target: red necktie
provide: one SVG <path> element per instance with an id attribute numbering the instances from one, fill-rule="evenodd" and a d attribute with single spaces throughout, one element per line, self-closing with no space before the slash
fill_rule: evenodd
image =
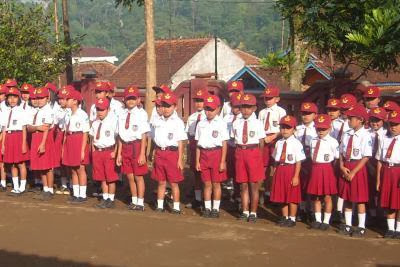
<path id="1" fill-rule="evenodd" d="M 24 102 L 23 108 L 25 111 L 26 105 L 27 102 Z"/>
<path id="2" fill-rule="evenodd" d="M 39 112 L 40 111 L 37 111 L 34 117 L 33 121 L 33 125 L 37 124 L 36 123 L 37 116 Z"/>
<path id="3" fill-rule="evenodd" d="M 346 160 L 350 160 L 351 158 L 352 147 L 353 139 L 353 135 L 351 135 L 348 141 L 347 147 L 346 150 L 345 158 Z"/>
<path id="4" fill-rule="evenodd" d="M 282 163 L 284 163 L 286 158 L 286 155 L 287 143 L 285 140 L 284 142 L 280 158 L 279 162 Z"/>
<path id="5" fill-rule="evenodd" d="M 396 142 L 396 140 L 394 137 L 390 144 L 386 154 L 385 157 L 386 159 L 390 159 L 392 154 L 393 149 Z"/>
<path id="6" fill-rule="evenodd" d="M 125 127 L 125 129 L 128 129 L 129 127 L 131 113 L 129 111 L 128 114 L 126 118 Z"/>
<path id="7" fill-rule="evenodd" d="M 12 115 L 13 110 L 11 109 L 10 113 L 8 118 L 7 129 L 9 128 Z"/>
<path id="8" fill-rule="evenodd" d="M 339 131 L 337 139 L 339 143 L 341 142 L 341 138 L 343 133 L 344 127 L 344 122 L 343 122 Z"/>
<path id="9" fill-rule="evenodd" d="M 372 154 L 374 157 L 378 149 L 378 133 L 377 134 L 376 132 L 374 141 L 373 154 Z"/>
<path id="10" fill-rule="evenodd" d="M 265 123 L 265 129 L 263 130 L 267 131 L 269 128 L 269 124 L 270 112 L 268 112 L 267 115 Z"/>
<path id="11" fill-rule="evenodd" d="M 196 120 L 194 131 L 196 132 L 197 126 L 199 122 L 201 119 L 201 113 L 199 113 Z"/>
<path id="12" fill-rule="evenodd" d="M 68 134 L 69 131 L 71 119 L 70 117 L 70 120 L 67 125 L 66 131 Z"/>
<path id="13" fill-rule="evenodd" d="M 305 148 L 306 137 L 307 129 L 308 128 L 305 128 L 303 137 L 302 138 L 302 143 Z"/>
<path id="14" fill-rule="evenodd" d="M 244 122 L 243 128 L 242 139 L 242 143 L 245 144 L 248 142 L 248 123 L 246 119 Z"/>
<path id="15" fill-rule="evenodd" d="M 96 136 L 96 140 L 98 140 L 100 138 L 100 134 L 102 123 L 101 121 L 97 130 Z"/>
<path id="16" fill-rule="evenodd" d="M 312 159 L 313 162 L 316 162 L 317 157 L 320 146 L 320 144 L 321 140 L 319 138 L 316 145 L 316 146 L 314 150 L 313 156 Z"/>

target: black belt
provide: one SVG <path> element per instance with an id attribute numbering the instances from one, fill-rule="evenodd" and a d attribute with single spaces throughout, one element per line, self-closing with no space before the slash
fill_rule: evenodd
<path id="1" fill-rule="evenodd" d="M 75 132 L 67 132 L 67 135 L 71 135 L 80 134 L 84 133 L 81 131 L 77 131 Z"/>
<path id="2" fill-rule="evenodd" d="M 115 147 L 113 146 L 108 147 L 104 148 L 98 148 L 94 146 L 94 150 L 97 151 L 101 152 L 104 151 L 109 151 L 114 150 Z"/>
<path id="3" fill-rule="evenodd" d="M 210 151 L 217 150 L 218 150 L 222 148 L 221 146 L 215 146 L 217 147 L 206 148 L 198 147 L 202 150 Z"/>
<path id="4" fill-rule="evenodd" d="M 277 162 L 276 161 L 275 166 L 283 166 L 292 165 L 294 164 L 288 163 L 283 163 Z"/>
<path id="5" fill-rule="evenodd" d="M 348 162 L 360 161 L 362 159 L 351 159 L 347 160 L 344 161 Z"/>
<path id="6" fill-rule="evenodd" d="M 9 134 L 11 133 L 22 132 L 22 130 L 9 130 L 7 131 L 5 132 Z"/>
<path id="7" fill-rule="evenodd" d="M 382 165 L 386 167 L 390 167 L 388 168 L 393 167 L 400 167 L 400 164 L 396 164 L 384 162 L 382 162 Z"/>
<path id="8" fill-rule="evenodd" d="M 241 145 L 237 144 L 236 147 L 237 148 L 244 150 L 249 149 L 259 148 L 259 145 L 257 144 Z"/>
<path id="9" fill-rule="evenodd" d="M 156 148 L 159 150 L 164 151 L 178 151 L 178 147 L 174 146 L 161 147 L 157 146 Z"/>
<path id="10" fill-rule="evenodd" d="M 137 140 L 126 142 L 122 140 L 121 139 L 122 144 L 126 145 L 130 145 L 136 143 L 140 143 L 141 141 L 141 139 L 137 139 Z"/>

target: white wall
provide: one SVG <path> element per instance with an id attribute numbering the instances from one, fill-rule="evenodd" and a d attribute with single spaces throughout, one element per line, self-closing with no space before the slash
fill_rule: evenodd
<path id="1" fill-rule="evenodd" d="M 112 63 L 110 64 L 114 64 L 114 62 L 118 61 L 118 58 L 114 56 L 109 56 L 111 57 L 73 57 L 73 63 L 79 63 L 91 61 L 106 61 Z"/>

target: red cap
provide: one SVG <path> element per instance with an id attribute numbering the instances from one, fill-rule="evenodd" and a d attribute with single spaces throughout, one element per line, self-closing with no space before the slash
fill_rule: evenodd
<path id="1" fill-rule="evenodd" d="M 372 117 L 377 118 L 381 120 L 385 120 L 387 119 L 387 115 L 388 115 L 385 109 L 381 107 L 375 107 L 370 110 L 369 117 Z"/>
<path id="2" fill-rule="evenodd" d="M 357 104 L 357 100 L 355 96 L 351 94 L 343 94 L 340 99 L 341 103 L 340 104 L 342 109 L 348 109 L 353 106 Z"/>
<path id="3" fill-rule="evenodd" d="M 280 93 L 280 89 L 277 86 L 273 85 L 268 85 L 264 90 L 264 94 L 262 95 L 266 98 L 275 97 L 279 97 Z"/>
<path id="4" fill-rule="evenodd" d="M 388 118 L 388 122 L 399 124 L 400 122 L 400 112 L 398 111 L 392 111 L 391 113 L 390 111 Z"/>
<path id="5" fill-rule="evenodd" d="M 177 101 L 177 99 L 175 95 L 171 92 L 172 93 L 167 93 L 163 94 L 162 99 L 161 97 L 161 102 L 168 103 L 166 104 L 172 105 L 176 105 Z"/>
<path id="6" fill-rule="evenodd" d="M 58 91 L 57 86 L 52 83 L 48 82 L 49 83 L 46 83 L 44 87 L 45 87 L 50 90 L 54 92 L 55 93 Z"/>
<path id="7" fill-rule="evenodd" d="M 316 105 L 314 103 L 310 102 L 303 102 L 301 105 L 300 111 L 303 112 L 305 112 L 318 113 L 318 109 Z"/>
<path id="8" fill-rule="evenodd" d="M 231 95 L 230 100 L 231 107 L 232 106 L 240 106 L 241 104 L 241 99 L 243 95 L 241 92 L 235 92 Z"/>
<path id="9" fill-rule="evenodd" d="M 63 86 L 61 90 L 58 91 L 57 95 L 59 99 L 67 99 L 71 91 L 75 90 L 74 89 L 67 86 Z"/>
<path id="10" fill-rule="evenodd" d="M 228 92 L 236 91 L 240 92 L 244 91 L 244 85 L 242 81 L 228 81 L 227 84 L 227 88 Z"/>
<path id="11" fill-rule="evenodd" d="M 314 120 L 315 128 L 323 129 L 327 129 L 331 127 L 331 118 L 326 114 L 318 114 Z"/>
<path id="12" fill-rule="evenodd" d="M 105 91 L 107 92 L 111 90 L 109 85 L 108 82 L 101 81 L 97 81 L 95 84 L 95 91 Z"/>
<path id="13" fill-rule="evenodd" d="M 2 84 L 0 86 L 0 94 L 5 94 L 7 91 L 8 87 L 6 85 Z"/>
<path id="14" fill-rule="evenodd" d="M 8 87 L 7 91 L 6 92 L 6 96 L 11 95 L 21 96 L 20 95 L 20 90 L 19 92 L 18 88 L 14 87 Z"/>
<path id="15" fill-rule="evenodd" d="M 16 87 L 17 85 L 17 81 L 14 79 L 7 79 L 4 84 L 5 86 L 10 87 Z"/>
<path id="16" fill-rule="evenodd" d="M 124 94 L 124 98 L 126 99 L 130 97 L 134 97 L 138 98 L 139 96 L 139 91 L 138 87 L 134 85 L 131 85 L 126 88 L 125 89 Z"/>
<path id="17" fill-rule="evenodd" d="M 34 87 L 30 84 L 26 83 L 22 84 L 22 85 L 20 89 L 21 92 L 29 93 L 31 89 L 32 88 Z"/>
<path id="18" fill-rule="evenodd" d="M 116 87 L 114 83 L 110 81 L 105 81 L 106 84 L 107 82 L 110 91 L 114 91 L 115 87 Z"/>
<path id="19" fill-rule="evenodd" d="M 160 85 L 159 87 L 157 86 L 152 87 L 154 91 L 155 90 L 158 90 L 164 93 L 171 93 L 172 91 L 169 86 L 168 86 L 164 84 Z"/>
<path id="20" fill-rule="evenodd" d="M 33 90 L 33 97 L 34 99 L 38 98 L 42 98 L 50 96 L 49 95 L 49 93 L 48 88 L 44 87 L 40 87 Z"/>
<path id="21" fill-rule="evenodd" d="M 341 105 L 340 106 L 341 102 L 340 100 L 335 98 L 330 98 L 332 99 L 329 99 L 326 107 L 329 108 L 336 109 L 340 109 Z"/>
<path id="22" fill-rule="evenodd" d="M 369 116 L 364 106 L 360 105 L 361 104 L 357 104 L 353 106 L 351 106 L 346 112 L 345 110 L 345 115 L 349 117 L 357 117 L 362 118 L 366 121 L 368 120 Z"/>
<path id="23" fill-rule="evenodd" d="M 214 110 L 219 107 L 221 103 L 220 104 L 220 100 L 218 96 L 216 95 L 209 95 L 209 96 L 205 98 L 205 101 L 204 106 L 207 107 L 208 107 Z"/>
<path id="24" fill-rule="evenodd" d="M 286 125 L 291 127 L 292 128 L 296 127 L 297 123 L 297 121 L 295 117 L 289 115 L 285 115 L 287 116 L 282 117 L 279 124 L 282 125 Z"/>
<path id="25" fill-rule="evenodd" d="M 95 105 L 96 109 L 105 110 L 109 108 L 110 104 L 109 100 L 106 98 L 100 98 L 96 100 Z"/>
<path id="26" fill-rule="evenodd" d="M 80 92 L 76 90 L 72 90 L 68 92 L 67 99 L 71 99 L 79 101 L 82 101 L 83 99 L 83 98 Z"/>
<path id="27" fill-rule="evenodd" d="M 386 101 L 383 106 L 384 107 L 386 111 L 398 111 L 400 108 L 400 107 L 396 102 L 392 101 L 388 100 L 390 101 Z"/>
<path id="28" fill-rule="evenodd" d="M 161 97 L 159 97 L 154 100 L 153 101 L 156 105 L 160 106 L 161 104 Z"/>
<path id="29" fill-rule="evenodd" d="M 207 89 L 201 89 L 197 90 L 197 91 L 194 97 L 192 98 L 195 99 L 205 100 L 209 94 Z"/>
<path id="30" fill-rule="evenodd" d="M 256 99 L 254 95 L 250 94 L 243 94 L 241 98 L 241 100 L 240 104 L 242 105 L 246 105 L 255 106 L 257 102 L 256 103 Z"/>
<path id="31" fill-rule="evenodd" d="M 36 89 L 37 88 L 32 87 L 29 91 L 29 98 L 31 99 L 35 99 L 36 97 L 36 95 L 34 93 Z"/>
<path id="32" fill-rule="evenodd" d="M 380 97 L 381 93 L 380 92 L 380 88 L 376 86 L 368 86 L 364 92 L 363 93 L 363 97 L 366 98 L 375 98 Z"/>

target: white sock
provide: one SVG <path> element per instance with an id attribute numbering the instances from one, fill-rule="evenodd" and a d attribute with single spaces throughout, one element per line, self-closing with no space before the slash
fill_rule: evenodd
<path id="1" fill-rule="evenodd" d="M 110 194 L 109 192 L 108 197 L 111 201 L 114 201 L 114 198 L 115 194 Z"/>
<path id="2" fill-rule="evenodd" d="M 343 212 L 345 213 L 345 222 L 347 226 L 352 226 L 352 211 L 347 211 Z"/>
<path id="3" fill-rule="evenodd" d="M 13 185 L 14 190 L 18 190 L 19 188 L 19 178 L 17 177 L 12 177 Z"/>
<path id="4" fill-rule="evenodd" d="M 343 209 L 344 199 L 343 199 L 339 197 L 338 196 L 337 203 L 337 210 L 341 213 L 343 213 Z"/>
<path id="5" fill-rule="evenodd" d="M 144 206 L 144 199 L 142 198 L 137 198 L 137 205 L 140 206 Z"/>
<path id="6" fill-rule="evenodd" d="M 254 215 L 256 218 L 257 216 L 256 212 L 250 212 L 250 215 Z"/>
<path id="7" fill-rule="evenodd" d="M 218 211 L 219 211 L 220 205 L 220 200 L 213 200 L 213 209 L 217 210 Z"/>
<path id="8" fill-rule="evenodd" d="M 315 216 L 316 222 L 322 223 L 322 216 L 321 212 L 315 212 Z"/>
<path id="9" fill-rule="evenodd" d="M 79 185 L 78 184 L 74 184 L 73 187 L 73 196 L 75 197 L 79 197 Z"/>
<path id="10" fill-rule="evenodd" d="M 107 193 L 103 193 L 102 195 L 104 200 L 107 200 L 109 198 L 109 194 Z"/>
<path id="11" fill-rule="evenodd" d="M 388 230 L 393 231 L 395 231 L 395 219 L 387 219 L 388 229 Z M 399 230 L 400 232 L 400 229 Z"/>
<path id="12" fill-rule="evenodd" d="M 249 214 L 249 211 L 243 211 L 243 215 L 244 213 L 248 218 Z"/>
<path id="13" fill-rule="evenodd" d="M 289 219 L 289 216 L 285 216 L 284 215 L 285 219 Z"/>
<path id="14" fill-rule="evenodd" d="M 173 209 L 178 210 L 180 210 L 180 202 L 173 202 Z"/>
<path id="15" fill-rule="evenodd" d="M 67 188 L 67 178 L 65 177 L 61 177 L 61 186 L 65 188 Z"/>
<path id="16" fill-rule="evenodd" d="M 293 221 L 294 223 L 296 221 L 296 217 L 294 216 L 289 216 L 289 219 Z"/>
<path id="17" fill-rule="evenodd" d="M 51 192 L 49 193 L 54 194 L 54 188 L 52 187 L 48 187 L 48 192 Z"/>
<path id="18" fill-rule="evenodd" d="M 138 200 L 137 196 L 133 196 L 131 197 L 132 203 L 132 204 L 137 205 L 138 204 Z"/>
<path id="19" fill-rule="evenodd" d="M 43 192 L 49 192 L 49 187 L 45 186 L 43 188 Z"/>
<path id="20" fill-rule="evenodd" d="M 6 187 L 6 180 L 1 180 L 0 183 L 2 187 Z"/>
<path id="21" fill-rule="evenodd" d="M 398 219 L 396 228 L 396 232 L 400 232 L 400 220 Z"/>
<path id="22" fill-rule="evenodd" d="M 164 209 L 164 199 L 158 199 L 157 202 L 157 207 L 160 209 Z"/>
<path id="23" fill-rule="evenodd" d="M 19 190 L 20 192 L 24 192 L 26 188 L 26 186 L 27 180 L 20 180 L 20 185 Z"/>
<path id="24" fill-rule="evenodd" d="M 84 186 L 79 186 L 79 197 L 84 198 L 88 197 L 87 196 L 86 193 L 87 187 L 86 185 Z"/>
<path id="25" fill-rule="evenodd" d="M 195 190 L 195 200 L 198 201 L 202 201 L 201 190 Z"/>
<path id="26" fill-rule="evenodd" d="M 326 213 L 325 211 L 324 216 L 324 222 L 325 224 L 329 224 L 330 222 L 331 213 Z"/>
<path id="27" fill-rule="evenodd" d="M 360 212 L 358 215 L 359 225 L 357 225 L 361 228 L 365 228 L 366 213 L 362 213 L 360 214 Z"/>
<path id="28" fill-rule="evenodd" d="M 205 207 L 205 209 L 207 209 L 211 210 L 211 200 L 206 200 L 208 201 L 204 201 Z"/>

